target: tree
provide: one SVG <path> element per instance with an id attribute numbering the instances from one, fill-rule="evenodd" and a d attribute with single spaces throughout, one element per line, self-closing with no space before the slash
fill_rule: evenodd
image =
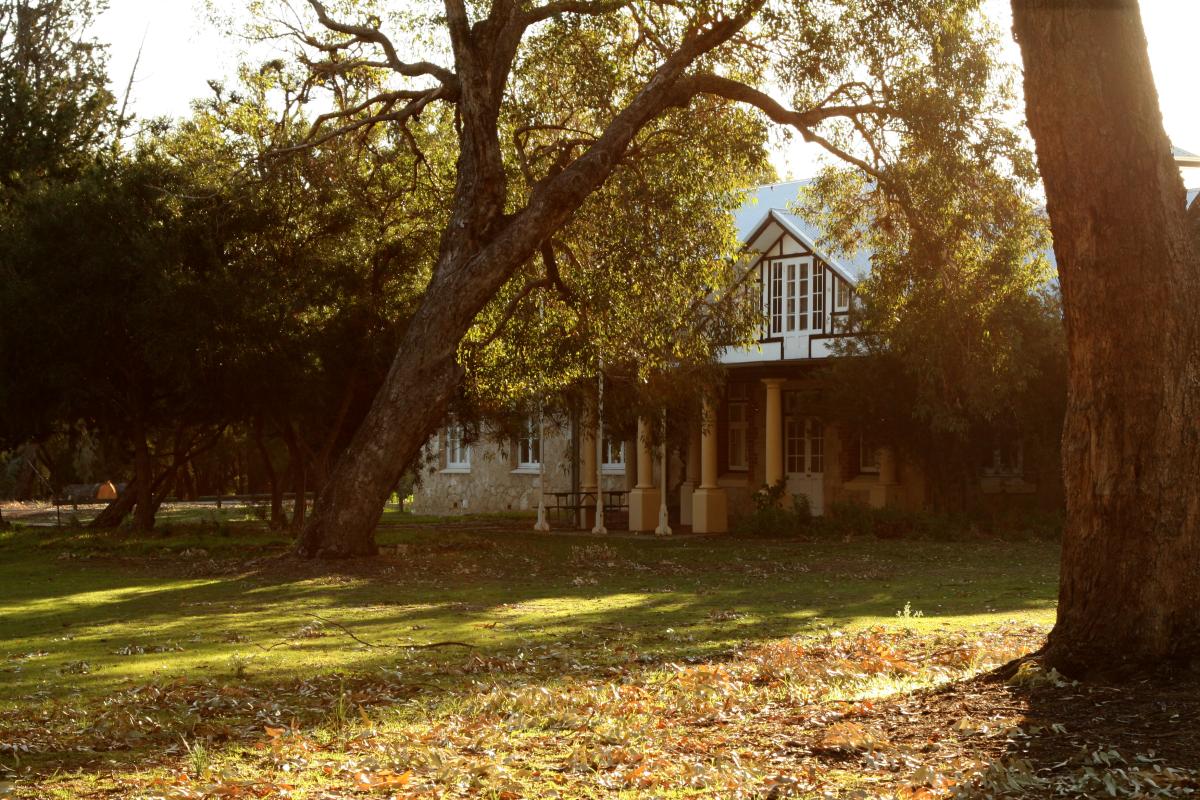
<path id="1" fill-rule="evenodd" d="M 0 302 L 0 364 L 5 374 L 23 376 L 0 389 L 0 442 L 35 441 L 81 422 L 128 448 L 136 474 L 126 501 L 114 508 L 124 512 L 135 503 L 137 525 L 149 529 L 176 472 L 215 438 L 214 407 L 219 402 L 223 364 L 219 358 L 224 308 L 218 284 L 209 278 L 221 270 L 221 250 L 215 232 L 224 218 L 218 202 L 197 195 L 187 174 L 150 148 L 131 155 L 101 158 L 70 182 L 44 181 L 14 199 L 0 223 Z"/>
<path id="2" fill-rule="evenodd" d="M 1064 673 L 1075 675 L 1134 672 L 1171 664 L 1194 664 L 1200 653 L 1200 608 L 1194 594 L 1200 578 L 1200 319 L 1200 251 L 1188 231 L 1182 182 L 1163 128 L 1136 2 L 1069 4 L 1047 0 L 1013 0 L 1014 29 L 1024 60 L 1027 116 L 1044 182 L 1062 291 L 1068 350 L 1068 400 L 1063 445 L 1067 513 L 1057 622 L 1049 638 L 1045 658 Z"/>
<path id="3" fill-rule="evenodd" d="M 97 0 L 0 0 L 0 185 L 8 189 L 41 178 L 70 174 L 92 157 L 109 132 L 114 119 L 112 94 L 107 89 L 106 55 L 103 47 L 85 34 L 103 4 Z"/>
<path id="4" fill-rule="evenodd" d="M 229 406 L 227 421 L 253 434 L 271 480 L 276 522 L 280 522 L 283 475 L 276 476 L 265 445 L 268 438 L 287 446 L 287 469 L 298 500 L 291 524 L 297 528 L 304 522 L 304 491 L 319 490 L 330 468 L 361 421 L 386 372 L 399 330 L 403 329 L 433 261 L 437 232 L 444 223 L 444 189 L 454 156 L 443 147 L 453 121 L 439 109 L 431 110 L 420 128 L 409 132 L 424 158 L 418 163 L 394 130 L 378 128 L 357 139 L 342 136 L 318 148 L 294 150 L 284 156 L 264 158 L 265 153 L 292 145 L 310 127 L 299 95 L 303 81 L 277 61 L 243 68 L 235 87 L 218 86 L 164 144 L 216 195 L 229 196 L 247 222 L 225 238 L 226 270 L 238 333 L 225 359 L 236 398 Z M 366 87 L 358 85 L 337 98 L 340 106 L 357 104 Z"/>
<path id="5" fill-rule="evenodd" d="M 407 130 L 433 103 L 454 105 L 459 159 L 449 216 L 429 283 L 403 337 L 384 384 L 348 449 L 337 463 L 298 546 L 301 554 L 347 556 L 374 553 L 373 532 L 388 492 L 442 418 L 463 376 L 457 348 L 481 310 L 608 179 L 644 128 L 673 108 L 686 108 L 700 95 L 747 104 L 883 181 L 896 128 L 965 139 L 977 133 L 978 94 L 994 64 L 975 2 L 849 1 L 829 8 L 795 0 L 690 3 L 553 1 L 538 5 L 516 0 L 495 0 L 472 11 L 460 0 L 446 0 L 444 14 L 430 4 L 413 4 L 392 19 L 411 40 L 409 61 L 383 29 L 384 15 L 371 3 L 344 7 L 358 22 L 335 18 L 319 0 L 308 0 L 322 34 L 296 26 L 286 30 L 302 48 L 316 84 L 339 86 L 370 70 L 390 72 L 396 82 L 367 102 L 320 117 L 308 145 L 384 123 Z M 556 35 L 589 38 L 591 51 L 605 55 L 599 66 L 629 76 L 621 91 L 595 100 L 602 112 L 584 120 L 586 135 L 575 145 L 574 119 L 566 112 L 556 126 L 559 153 L 524 191 L 513 190 L 501 122 L 531 83 L 554 81 L 555 74 L 521 75 L 516 66 L 538 43 Z M 774 81 L 792 96 L 790 109 L 756 87 Z M 570 109 L 575 97 L 565 91 L 550 98 Z M 865 155 L 845 149 L 855 139 Z M 452 58 L 453 68 L 436 63 L 443 55 Z M 448 54 L 432 42 L 448 40 Z"/>
<path id="6" fill-rule="evenodd" d="M 1066 388 L 1059 300 L 1050 282 L 1048 228 L 1032 194 L 1037 176 L 1029 153 L 1014 142 L 996 151 L 1012 155 L 1012 163 L 979 163 L 969 149 L 942 143 L 930 150 L 926 139 L 909 142 L 907 196 L 898 204 L 877 195 L 861 174 L 832 169 L 813 182 L 801 204 L 804 214 L 829 232 L 827 246 L 836 253 L 865 246 L 871 251 L 872 272 L 857 288 L 849 325 L 861 334 L 839 340 L 834 347 L 843 358 L 831 363 L 827 415 L 848 430 L 898 447 L 930 477 L 931 503 L 943 511 L 969 511 L 978 499 L 980 473 L 999 443 L 1023 442 L 1026 465 L 1057 473 L 1060 467 L 1057 449 Z"/>

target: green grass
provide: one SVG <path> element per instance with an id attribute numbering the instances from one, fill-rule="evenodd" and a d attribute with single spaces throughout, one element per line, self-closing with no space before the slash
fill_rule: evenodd
<path id="1" fill-rule="evenodd" d="M 553 690 L 631 669 L 663 670 L 668 663 L 719 663 L 748 646 L 836 629 L 859 632 L 880 625 L 926 637 L 1053 622 L 1058 545 L 1045 542 L 796 542 L 707 538 L 657 539 L 534 534 L 514 520 L 458 520 L 448 528 L 408 518 L 380 529 L 384 555 L 371 562 L 317 565 L 282 558 L 289 540 L 255 523 L 179 527 L 153 536 L 25 528 L 0 534 L 0 744 L 21 738 L 22 719 L 58 733 L 22 756 L 39 796 L 79 796 L 111 790 L 114 758 L 141 777 L 188 769 L 188 763 L 240 764 L 262 756 L 263 711 L 251 719 L 236 710 L 183 719 L 180 705 L 164 699 L 154 724 L 122 723 L 147 732 L 105 752 L 68 752 L 63 742 L 89 736 L 109 707 L 138 687 L 200 686 L 281 697 L 280 722 L 290 714 L 304 735 L 328 743 L 344 729 L 371 723 L 403 741 L 441 718 L 486 713 L 471 706 L 481 686 Z M 384 702 L 354 681 L 399 680 L 421 694 Z M 295 699 L 316 686 L 326 695 L 318 706 Z M 406 647 L 448 641 L 470 643 L 415 650 Z M 14 763 L 0 747 L 0 765 Z"/>

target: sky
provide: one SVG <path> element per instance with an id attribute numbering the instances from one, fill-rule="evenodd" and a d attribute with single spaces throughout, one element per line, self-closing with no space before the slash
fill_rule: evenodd
<path id="1" fill-rule="evenodd" d="M 117 97 L 123 96 L 135 59 L 142 50 L 130 98 L 131 109 L 142 119 L 163 115 L 178 116 L 189 114 L 191 100 L 209 93 L 207 80 L 229 77 L 236 65 L 240 44 L 223 36 L 209 20 L 203 0 L 110 0 L 110 7 L 97 22 L 94 35 L 110 45 L 110 73 Z M 1200 95 L 1194 69 L 1195 50 L 1200 43 L 1200 3 L 1193 0 L 1141 0 L 1142 15 L 1166 132 L 1175 145 L 1200 154 Z M 778 146 L 772 158 L 782 178 L 810 177 L 823 157 L 819 147 L 795 141 Z M 986 0 L 987 13 L 1005 34 L 1004 57 L 1019 63 L 1019 50 L 1007 32 L 1012 29 L 1008 0 Z M 1200 186 L 1200 168 L 1183 172 L 1188 186 Z M 237 7 L 236 0 L 217 0 L 221 8 Z"/>

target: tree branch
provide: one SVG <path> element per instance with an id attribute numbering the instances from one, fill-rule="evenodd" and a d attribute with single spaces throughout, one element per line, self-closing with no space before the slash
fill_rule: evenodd
<path id="1" fill-rule="evenodd" d="M 317 118 L 304 141 L 296 145 L 275 149 L 265 155 L 277 156 L 316 147 L 341 135 L 384 122 L 397 121 L 402 122 L 417 116 L 430 103 L 438 99 L 444 99 L 449 92 L 445 87 L 437 87 L 413 99 L 397 111 L 385 110 L 353 121 L 330 131 L 320 136 L 315 135 L 323 123 L 333 119 L 343 119 L 366 108 L 370 103 L 364 103 L 349 109 L 324 114 Z"/>
<path id="2" fill-rule="evenodd" d="M 425 75 L 434 77 L 447 87 L 457 87 L 457 77 L 453 72 L 430 62 L 420 62 L 408 63 L 401 60 L 392 41 L 377 28 L 339 22 L 329 16 L 325 7 L 320 0 L 308 0 L 322 25 L 330 30 L 351 36 L 353 41 L 375 44 L 383 50 L 388 67 L 398 74 L 413 77 Z"/>

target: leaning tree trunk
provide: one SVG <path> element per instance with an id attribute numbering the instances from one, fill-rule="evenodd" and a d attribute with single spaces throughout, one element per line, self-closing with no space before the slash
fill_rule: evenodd
<path id="1" fill-rule="evenodd" d="M 134 508 L 139 492 L 134 484 L 130 484 L 118 497 L 107 506 L 86 526 L 91 529 L 109 529 L 118 527 Z"/>
<path id="2" fill-rule="evenodd" d="M 1140 17 L 1134 0 L 1099 3 L 1064 3 L 1060 0 L 1013 0 L 1014 29 L 1023 53 L 1028 120 L 1044 181 L 1059 270 L 1068 343 L 1068 404 L 1062 445 L 1068 520 L 1064 538 L 1058 618 L 1046 650 L 1048 661 L 1068 674 L 1126 674 L 1195 661 L 1200 652 L 1200 398 L 1200 259 L 1187 231 L 1182 183 L 1163 129 Z"/>
<path id="3" fill-rule="evenodd" d="M 456 320 L 454 315 L 432 313 L 431 304 L 426 303 L 407 329 L 401 348 L 365 419 L 317 496 L 312 516 L 297 542 L 297 552 L 306 556 L 346 557 L 376 554 L 374 533 L 386 500 L 406 466 L 444 416 L 448 402 L 461 376 L 455 357 L 457 347 L 471 320 Z"/>

